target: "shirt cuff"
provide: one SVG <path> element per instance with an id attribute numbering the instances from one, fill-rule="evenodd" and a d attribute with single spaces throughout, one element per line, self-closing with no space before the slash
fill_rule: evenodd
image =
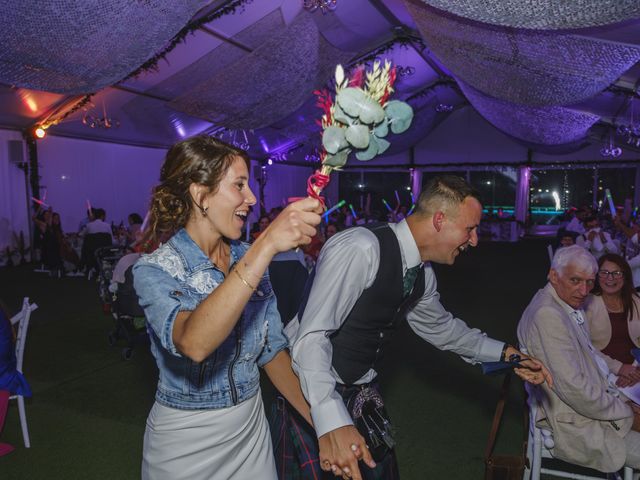
<path id="1" fill-rule="evenodd" d="M 505 342 L 500 341 L 487 337 L 485 337 L 476 356 L 476 362 L 500 361 L 502 352 Z"/>
<path id="2" fill-rule="evenodd" d="M 338 428 L 348 425 L 353 425 L 353 422 L 340 395 L 334 391 L 330 397 L 321 403 L 311 408 L 311 414 L 314 424 L 314 428 L 316 431 L 318 438 L 327 433 Z"/>

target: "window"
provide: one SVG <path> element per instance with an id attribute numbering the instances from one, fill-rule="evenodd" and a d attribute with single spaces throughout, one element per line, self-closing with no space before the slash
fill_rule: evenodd
<path id="1" fill-rule="evenodd" d="M 490 216 L 498 211 L 502 211 L 505 216 L 512 216 L 514 211 L 518 174 L 517 169 L 510 167 L 503 167 L 482 171 L 470 171 L 470 183 L 478 191 L 485 210 Z"/>
<path id="2" fill-rule="evenodd" d="M 401 204 L 410 208 L 412 203 L 410 185 L 410 172 L 366 172 L 344 172 L 340 174 L 340 182 L 339 186 L 340 198 L 345 200 L 347 204 L 352 204 L 355 209 L 361 209 L 366 207 L 367 197 L 371 195 L 371 203 L 370 208 L 372 214 L 378 213 L 374 217 L 384 218 L 387 211 L 386 203 L 391 209 L 395 209 L 399 199 Z"/>

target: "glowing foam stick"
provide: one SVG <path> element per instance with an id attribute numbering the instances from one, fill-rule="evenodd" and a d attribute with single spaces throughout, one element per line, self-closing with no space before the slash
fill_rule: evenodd
<path id="1" fill-rule="evenodd" d="M 150 218 L 150 210 L 148 210 L 145 216 L 142 224 L 140 228 L 140 231 L 143 232 L 145 231 L 148 225 Z"/>
<path id="2" fill-rule="evenodd" d="M 43 202 L 46 201 L 47 194 L 47 190 L 45 188 L 44 193 L 42 199 Z"/>
<path id="3" fill-rule="evenodd" d="M 398 190 L 395 190 L 395 194 L 397 201 L 398 205 L 401 204 L 400 198 L 399 195 Z"/>
<path id="4" fill-rule="evenodd" d="M 612 197 L 609 188 L 605 189 L 605 195 L 607 199 L 612 217 L 616 217 L 616 209 L 612 199 Z"/>
<path id="5" fill-rule="evenodd" d="M 92 209 L 89 199 L 86 199 L 87 211 L 91 212 Z"/>
<path id="6" fill-rule="evenodd" d="M 407 216 L 411 214 L 414 210 L 416 205 L 415 206 L 415 202 L 411 207 L 407 214 Z"/>
<path id="7" fill-rule="evenodd" d="M 356 219 L 358 218 L 352 204 L 349 204 L 349 207 L 354 218 Z"/>
<path id="8" fill-rule="evenodd" d="M 39 205 L 46 207 L 49 207 L 49 205 L 38 199 L 34 197 L 30 197 L 32 198 L 30 199 Z"/>
<path id="9" fill-rule="evenodd" d="M 345 200 L 341 200 L 334 206 L 328 210 L 322 215 L 325 219 L 326 220 L 331 213 L 346 204 L 346 202 Z"/>
<path id="10" fill-rule="evenodd" d="M 388 211 L 392 212 L 393 210 L 390 206 L 385 199 L 382 199 L 382 201 L 387 209 L 388 209 Z"/>

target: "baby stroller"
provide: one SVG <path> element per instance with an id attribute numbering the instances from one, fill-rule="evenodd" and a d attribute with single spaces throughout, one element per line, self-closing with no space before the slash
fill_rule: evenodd
<path id="1" fill-rule="evenodd" d="M 110 311 L 112 302 L 112 296 L 109 290 L 114 268 L 117 263 L 124 255 L 124 247 L 112 246 L 106 246 L 95 249 L 95 256 L 97 273 L 98 293 L 103 305 L 103 309 L 106 314 Z"/>
<path id="2" fill-rule="evenodd" d="M 122 350 L 122 356 L 125 360 L 129 360 L 133 354 L 133 349 L 136 343 L 140 343 L 148 341 L 148 337 L 146 329 L 144 312 L 138 302 L 138 298 L 133 285 L 133 275 L 132 273 L 133 265 L 129 265 L 124 274 L 124 283 L 118 282 L 113 298 L 112 309 L 112 314 L 116 322 L 115 329 L 109 333 L 108 338 L 110 346 L 115 346 L 119 339 L 124 338 L 128 344 Z"/>

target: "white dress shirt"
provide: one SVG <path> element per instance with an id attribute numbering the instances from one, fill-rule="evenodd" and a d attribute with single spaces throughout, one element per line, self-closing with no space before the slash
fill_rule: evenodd
<path id="1" fill-rule="evenodd" d="M 604 232 L 599 228 L 594 228 L 576 238 L 576 244 L 588 249 L 597 259 L 606 253 L 619 253 L 619 248 L 613 241 L 611 236 L 608 232 Z M 596 232 L 596 234 L 593 238 L 593 240 L 588 240 L 587 238 L 591 232 Z M 603 243 L 600 237 L 600 233 L 602 233 L 606 241 Z"/>
<path id="2" fill-rule="evenodd" d="M 340 328 L 364 290 L 372 286 L 378 270 L 380 258 L 379 243 L 374 233 L 367 229 L 355 227 L 341 232 L 330 239 L 323 248 L 319 256 L 314 280 L 301 324 L 297 316 L 286 326 L 285 333 L 289 336 L 294 371 L 299 375 L 302 389 L 311 406 L 311 414 L 318 437 L 337 428 L 353 423 L 341 397 L 335 390 L 336 382 L 340 382 L 340 378 L 332 366 L 332 346 L 329 336 Z M 469 363 L 499 360 L 504 343 L 489 338 L 477 329 L 471 329 L 461 320 L 452 316 L 440 303 L 435 276 L 431 266 L 425 263 L 425 291 L 423 296 L 407 316 L 410 327 L 421 337 L 438 348 L 455 352 Z M 405 220 L 390 225 L 400 244 L 403 272 L 422 263 L 418 248 Z M 355 384 L 368 383 L 374 379 L 377 374 L 372 368 Z"/>

